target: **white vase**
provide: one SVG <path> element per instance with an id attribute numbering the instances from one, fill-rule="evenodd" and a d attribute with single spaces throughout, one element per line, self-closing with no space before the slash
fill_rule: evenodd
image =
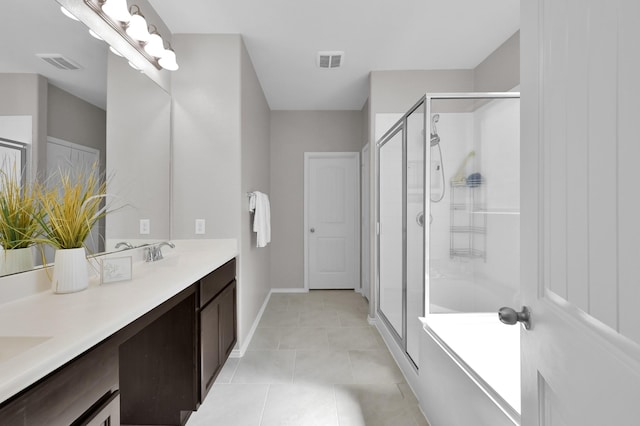
<path id="1" fill-rule="evenodd" d="M 2 250 L 0 261 L 0 275 L 6 275 L 26 271 L 33 269 L 34 265 L 33 252 L 31 247 L 26 248 Z"/>
<path id="2" fill-rule="evenodd" d="M 86 289 L 89 282 L 86 254 L 84 247 L 71 249 L 56 249 L 54 261 L 52 288 L 55 293 L 70 293 L 80 291 Z"/>

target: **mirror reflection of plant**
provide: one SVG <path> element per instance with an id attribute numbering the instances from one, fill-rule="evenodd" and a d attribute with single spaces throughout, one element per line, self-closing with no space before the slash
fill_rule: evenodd
<path id="1" fill-rule="evenodd" d="M 0 171 L 0 244 L 5 250 L 27 248 L 35 244 L 40 231 L 40 223 L 42 218 L 37 195 L 37 184 L 26 184 L 22 186 L 14 166 L 13 172 Z"/>
<path id="2" fill-rule="evenodd" d="M 100 179 L 96 163 L 91 169 L 78 171 L 64 170 L 59 171 L 59 185 L 48 189 L 43 185 L 39 186 L 37 194 L 42 214 L 38 218 L 42 233 L 38 242 L 47 244 L 56 249 L 64 249 L 81 248 L 89 235 L 93 226 L 109 212 L 107 204 L 102 201 L 106 199 L 106 179 Z"/>

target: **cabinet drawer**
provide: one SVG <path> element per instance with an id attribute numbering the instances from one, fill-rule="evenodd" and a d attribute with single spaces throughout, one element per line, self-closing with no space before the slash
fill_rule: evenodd
<path id="1" fill-rule="evenodd" d="M 215 296 L 223 290 L 226 285 L 235 279 L 236 271 L 236 260 L 234 258 L 200 280 L 200 302 L 199 307 L 203 307 L 207 303 Z"/>

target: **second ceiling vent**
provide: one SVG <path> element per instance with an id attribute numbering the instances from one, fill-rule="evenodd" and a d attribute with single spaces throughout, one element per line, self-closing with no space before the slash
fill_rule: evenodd
<path id="1" fill-rule="evenodd" d="M 36 56 L 53 66 L 59 69 L 64 70 L 77 70 L 82 68 L 81 66 L 72 60 L 60 54 L 54 53 L 52 54 L 36 54 Z"/>
<path id="2" fill-rule="evenodd" d="M 317 59 L 317 63 L 318 67 L 327 69 L 331 69 L 340 68 L 344 63 L 344 51 L 322 51 L 318 52 Z"/>

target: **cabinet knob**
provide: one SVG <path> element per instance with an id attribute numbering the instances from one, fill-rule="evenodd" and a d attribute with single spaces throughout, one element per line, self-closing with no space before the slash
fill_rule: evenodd
<path id="1" fill-rule="evenodd" d="M 315 232 L 315 228 L 310 228 L 310 232 L 313 233 Z"/>

